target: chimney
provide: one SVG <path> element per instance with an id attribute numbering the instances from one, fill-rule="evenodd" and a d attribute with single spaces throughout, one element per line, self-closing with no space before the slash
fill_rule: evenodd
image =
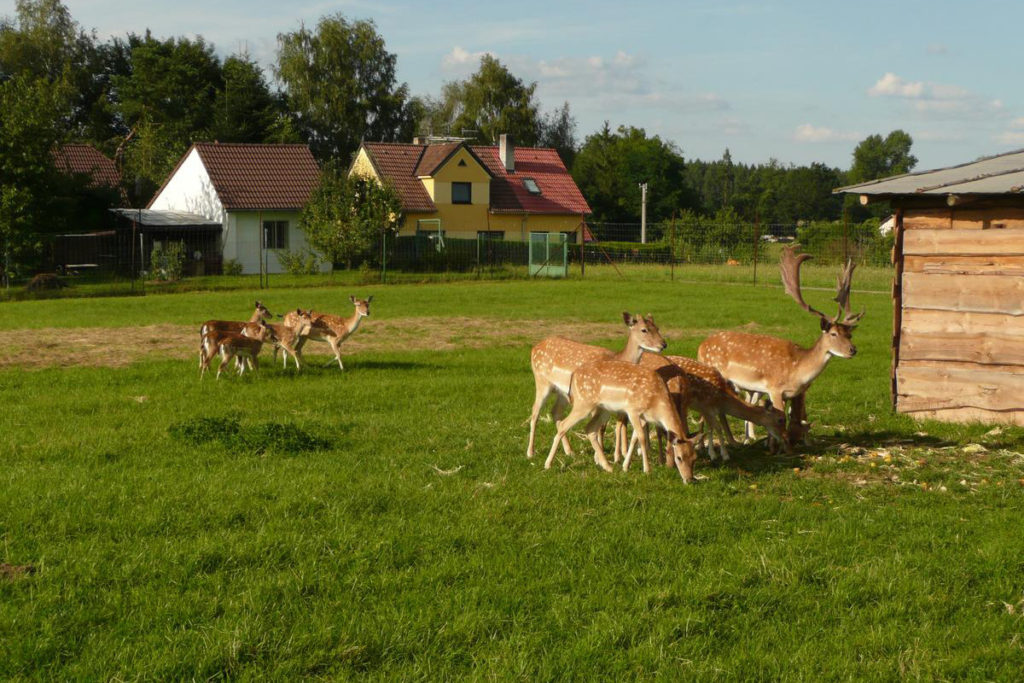
<path id="1" fill-rule="evenodd" d="M 508 173 L 514 173 L 515 169 L 514 154 L 514 146 L 509 135 L 504 133 L 499 136 L 499 157 L 505 168 Z"/>

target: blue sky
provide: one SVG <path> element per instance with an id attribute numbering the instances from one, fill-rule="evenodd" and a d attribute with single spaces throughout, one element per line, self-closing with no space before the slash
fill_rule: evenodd
<path id="1" fill-rule="evenodd" d="M 327 2 L 247 0 L 177 1 L 65 0 L 76 21 L 102 38 L 150 29 L 158 37 L 201 34 L 225 56 L 244 49 L 266 67 L 274 61 L 277 33 L 315 25 L 320 16 L 340 12 L 352 19 L 372 19 L 398 61 L 398 75 L 414 94 L 438 95 L 443 83 L 473 73 L 483 52 L 494 54 L 522 79 L 537 82 L 537 97 L 545 111 L 569 101 L 581 140 L 604 123 L 634 125 L 675 143 L 687 158 L 717 159 L 728 146 L 735 161 L 807 164 L 816 161 L 847 169 L 856 143 L 867 135 L 902 128 L 912 134 L 919 170 L 949 165 L 1024 147 L 1024 94 L 1016 50 L 1024 17 L 1024 3 L 1005 1 L 958 2 L 905 0 L 846 2 L 744 2 L 701 0 L 670 2 L 547 1 L 414 3 L 388 0 Z M 0 15 L 14 14 L 14 0 L 0 0 Z"/>

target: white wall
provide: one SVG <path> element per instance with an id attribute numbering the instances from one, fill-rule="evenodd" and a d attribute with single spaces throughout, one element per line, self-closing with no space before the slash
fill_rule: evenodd
<path id="1" fill-rule="evenodd" d="M 288 250 L 293 251 L 305 251 L 309 246 L 304 233 L 298 226 L 300 211 L 275 211 L 249 212 L 229 212 L 225 222 L 226 232 L 231 234 L 230 242 L 225 242 L 224 259 L 234 258 L 242 265 L 244 274 L 259 274 L 260 243 L 262 232 L 261 221 L 288 221 Z M 285 272 L 278 259 L 276 250 L 270 249 L 265 255 L 268 273 L 276 274 Z M 321 272 L 329 272 L 331 263 L 321 263 L 320 268 Z"/>
<path id="2" fill-rule="evenodd" d="M 223 206 L 217 195 L 210 178 L 200 158 L 197 150 L 193 148 L 174 174 L 153 200 L 148 208 L 156 210 L 170 210 L 187 212 L 201 215 L 209 219 L 223 223 L 225 214 Z"/>

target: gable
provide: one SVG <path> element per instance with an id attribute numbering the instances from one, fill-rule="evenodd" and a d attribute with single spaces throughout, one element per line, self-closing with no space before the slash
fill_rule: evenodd
<path id="1" fill-rule="evenodd" d="M 436 182 L 463 182 L 486 183 L 490 181 L 491 175 L 487 169 L 466 146 L 462 146 L 452 154 L 430 174 Z"/>

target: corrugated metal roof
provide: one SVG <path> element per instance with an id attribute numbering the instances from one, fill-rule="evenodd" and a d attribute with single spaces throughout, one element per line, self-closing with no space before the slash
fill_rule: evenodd
<path id="1" fill-rule="evenodd" d="M 207 218 L 201 215 L 184 212 L 167 210 L 135 209 L 119 208 L 109 210 L 112 212 L 146 227 L 179 227 L 220 228 L 222 223 Z"/>
<path id="2" fill-rule="evenodd" d="M 937 195 L 960 194 L 1015 194 L 1024 192 L 1024 149 L 950 167 L 900 175 L 836 189 L 834 193 L 851 193 L 869 195 Z"/>

